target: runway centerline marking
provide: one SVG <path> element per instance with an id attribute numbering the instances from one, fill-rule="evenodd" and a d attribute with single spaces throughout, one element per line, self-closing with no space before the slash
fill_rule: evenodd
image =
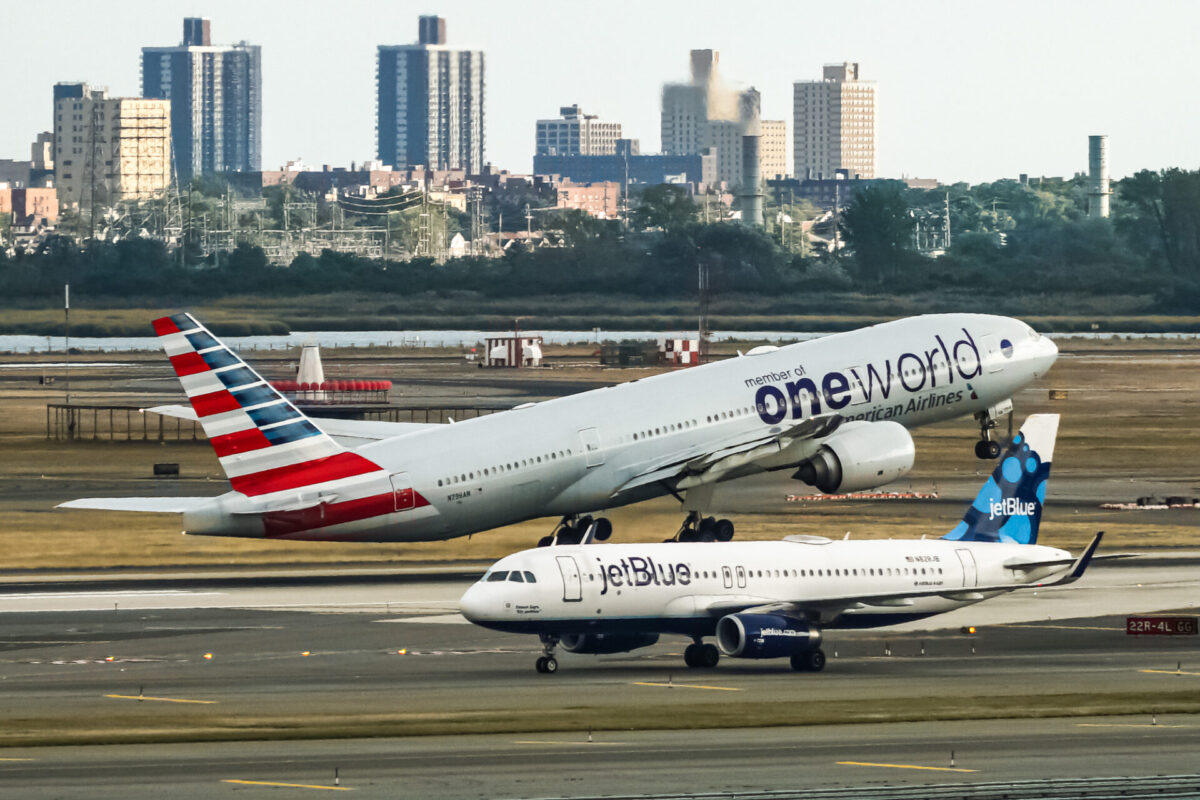
<path id="1" fill-rule="evenodd" d="M 705 685 L 679 683 L 645 682 L 632 682 L 632 685 L 653 687 L 680 688 L 725 691 L 744 691 L 740 688 Z"/>
<path id="2" fill-rule="evenodd" d="M 145 701 L 149 701 L 166 702 L 188 704 L 216 704 L 218 701 L 160 697 L 153 696 L 131 695 L 105 694 L 105 698 Z"/>
<path id="3" fill-rule="evenodd" d="M 20 758 L 4 757 L 0 758 L 0 762 L 29 762 L 34 761 L 37 759 L 29 758 Z"/>
<path id="4" fill-rule="evenodd" d="M 1191 672 L 1175 670 L 1143 669 L 1138 671 L 1142 673 L 1157 674 L 1181 675 L 1196 676 L 1200 676 L 1200 672 Z"/>
<path id="5" fill-rule="evenodd" d="M 919 765 L 881 763 L 848 761 L 838 761 L 836 765 L 905 769 L 952 772 L 961 773 L 974 773 L 980 770 L 970 769 L 947 767 L 938 767 Z"/>
<path id="6" fill-rule="evenodd" d="M 352 787 L 292 783 L 265 781 L 259 781 L 236 779 L 223 779 L 221 782 L 233 784 L 307 789 L 316 790 L 353 791 Z"/>

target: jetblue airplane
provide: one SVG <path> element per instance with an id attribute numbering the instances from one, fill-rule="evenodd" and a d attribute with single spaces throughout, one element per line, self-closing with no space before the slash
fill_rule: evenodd
<path id="1" fill-rule="evenodd" d="M 660 634 L 680 634 L 694 639 L 683 655 L 688 667 L 715 667 L 721 655 L 752 659 L 789 657 L 794 670 L 823 670 L 822 628 L 874 628 L 929 617 L 1018 589 L 1069 583 L 1081 578 L 1102 537 L 1099 533 L 1078 559 L 1065 551 L 1036 544 L 1059 418 L 1057 414 L 1031 415 L 958 524 L 940 540 L 833 541 L 819 536 L 790 536 L 779 542 L 619 544 L 582 544 L 525 550 L 497 561 L 461 598 L 460 612 L 474 624 L 506 632 L 539 634 L 546 650 L 535 665 L 542 674 L 557 671 L 554 649 L 559 643 L 571 653 L 621 653 L 656 644 Z M 715 636 L 716 645 L 702 641 Z"/>
<path id="2" fill-rule="evenodd" d="M 907 428 L 973 414 L 982 429 L 977 455 L 995 458 L 1000 446 L 990 435 L 998 417 L 1010 411 L 1012 394 L 1046 373 L 1057 357 L 1056 345 L 1022 322 L 1001 316 L 956 314 L 918 316 L 783 347 L 757 347 L 741 357 L 539 403 L 526 403 L 506 412 L 446 425 L 308 418 L 192 316 L 183 312 L 152 323 L 192 405 L 150 410 L 200 421 L 230 482 L 232 490 L 216 497 L 88 498 L 61 504 L 71 508 L 180 513 L 189 534 L 309 540 L 400 542 L 448 539 L 538 517 L 563 517 L 544 544 L 578 542 L 598 511 L 670 494 L 682 501 L 688 514 L 677 536 L 682 540 L 729 539 L 733 523 L 707 516 L 716 483 L 760 472 L 785 469 L 826 493 L 878 487 L 905 475 L 913 463 L 914 447 Z M 612 524 L 600 517 L 594 538 L 607 538 Z"/>

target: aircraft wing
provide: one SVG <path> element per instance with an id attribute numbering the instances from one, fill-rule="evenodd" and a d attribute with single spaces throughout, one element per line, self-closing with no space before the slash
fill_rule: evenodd
<path id="1" fill-rule="evenodd" d="M 712 450 L 672 454 L 629 479 L 613 493 L 614 495 L 646 485 L 666 480 L 679 480 L 675 488 L 686 489 L 731 477 L 731 472 L 781 454 L 800 443 L 824 437 L 835 431 L 845 419 L 839 415 L 827 414 L 806 419 L 795 425 L 784 427 L 777 426 L 762 432 L 729 441 Z M 797 461 L 803 459 L 797 453 Z"/>
<path id="2" fill-rule="evenodd" d="M 351 449 L 372 442 L 404 435 L 420 430 L 435 427 L 439 423 L 407 423 L 371 420 L 362 420 L 310 417 L 311 421 L 340 444 Z M 193 407 L 181 405 L 163 405 L 143 410 L 166 416 L 195 421 L 197 417 Z"/>
<path id="3" fill-rule="evenodd" d="M 1072 565 L 1072 569 L 1055 579 L 1048 581 L 968 587 L 946 587 L 877 594 L 865 593 L 826 597 L 788 602 L 753 603 L 751 598 L 720 598 L 704 608 L 713 616 L 744 612 L 777 614 L 827 623 L 847 611 L 873 607 L 904 607 L 913 605 L 916 599 L 937 596 L 959 601 L 979 601 L 998 594 L 1024 589 L 1042 588 L 1073 583 L 1081 577 L 1092 560 L 1104 534 L 1100 531 L 1085 550 L 1075 559 L 1067 561 L 1038 562 L 1033 566 L 1050 566 L 1064 563 Z"/>

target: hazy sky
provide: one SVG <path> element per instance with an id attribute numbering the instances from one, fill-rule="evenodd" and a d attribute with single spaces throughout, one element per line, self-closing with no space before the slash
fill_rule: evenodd
<path id="1" fill-rule="evenodd" d="M 375 47 L 416 41 L 418 15 L 431 12 L 447 17 L 449 45 L 483 49 L 487 59 L 486 158 L 515 172 L 531 169 L 535 120 L 572 103 L 624 126 L 624 135 L 641 139 L 643 152 L 658 152 L 660 84 L 685 78 L 690 48 L 717 48 L 726 79 L 761 90 L 765 119 L 787 119 L 790 138 L 792 81 L 819 77 L 824 62 L 858 61 L 863 79 L 876 81 L 879 93 L 879 174 L 979 181 L 1018 175 L 1069 175 L 1086 169 L 1088 134 L 1107 133 L 1112 176 L 1165 166 L 1200 167 L 1200 117 L 1195 100 L 1200 82 L 1200 2 L 909 2 L 708 2 L 704 0 L 576 2 L 309 0 L 199 0 L 183 4 L 166 0 L 62 0 L 49 4 L 0 0 L 5 79 L 0 84 L 0 158 L 25 159 L 35 133 L 51 128 L 51 88 L 55 81 L 85 80 L 121 95 L 138 95 L 140 47 L 179 44 L 183 16 L 210 17 L 214 44 L 246 40 L 263 46 L 264 169 L 301 156 L 309 164 L 341 164 L 375 157 Z"/>

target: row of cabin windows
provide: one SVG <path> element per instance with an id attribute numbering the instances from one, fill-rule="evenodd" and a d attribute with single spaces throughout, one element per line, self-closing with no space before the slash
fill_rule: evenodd
<path id="1" fill-rule="evenodd" d="M 439 487 L 452 485 L 480 478 L 496 476 L 506 472 L 511 472 L 523 468 L 567 457 L 574 454 L 570 448 L 565 450 L 553 451 L 547 454 L 489 467 L 455 476 L 439 479 L 437 484 Z"/>
<path id="2" fill-rule="evenodd" d="M 698 426 L 698 421 L 693 419 L 667 425 L 633 433 L 629 439 L 636 441 L 646 439 L 651 437 L 680 431 Z M 721 412 L 706 416 L 706 423 L 712 423 L 743 416 L 754 412 L 756 407 L 745 407 Z M 766 409 L 760 404 L 756 409 L 761 413 Z"/>
<path id="3" fill-rule="evenodd" d="M 911 576 L 932 574 L 943 575 L 943 568 L 906 568 L 823 569 L 779 570 L 745 570 L 749 577 L 842 577 L 878 577 Z M 700 578 L 719 578 L 720 574 L 716 571 L 700 570 Z"/>

